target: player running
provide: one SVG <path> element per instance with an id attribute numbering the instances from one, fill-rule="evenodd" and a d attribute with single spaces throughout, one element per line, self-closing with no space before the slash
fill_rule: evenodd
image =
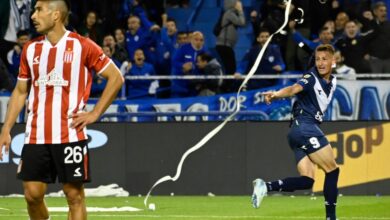
<path id="1" fill-rule="evenodd" d="M 339 173 L 339 169 L 334 158 L 332 148 L 324 134 L 319 127 L 323 116 L 333 96 L 336 86 L 336 78 L 332 73 L 332 67 L 335 63 L 334 55 L 335 51 L 333 47 L 328 44 L 324 44 L 317 47 L 315 51 L 315 66 L 309 71 L 296 84 L 284 88 L 278 91 L 271 91 L 264 93 L 266 102 L 268 105 L 275 99 L 289 97 L 296 95 L 297 99 L 293 106 L 292 113 L 293 117 L 290 131 L 288 135 L 288 142 L 295 155 L 298 171 L 301 177 L 291 177 L 270 182 L 265 182 L 261 179 L 257 179 L 253 181 L 254 189 L 252 197 L 252 206 L 258 209 L 264 196 L 271 191 L 280 191 L 291 192 L 298 190 L 311 189 L 314 183 L 315 168 L 314 164 L 318 165 L 325 173 L 325 179 L 323 191 L 325 199 L 326 217 L 327 220 L 336 220 L 336 206 L 338 191 L 337 185 Z"/>

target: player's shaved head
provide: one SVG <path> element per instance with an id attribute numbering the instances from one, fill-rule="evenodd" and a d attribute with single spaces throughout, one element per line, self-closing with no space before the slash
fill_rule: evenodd
<path id="1" fill-rule="evenodd" d="M 65 25 L 67 22 L 70 9 L 70 5 L 68 1 L 66 0 L 39 0 L 37 1 L 47 2 L 50 9 L 54 11 L 57 10 L 61 13 L 61 20 Z"/>

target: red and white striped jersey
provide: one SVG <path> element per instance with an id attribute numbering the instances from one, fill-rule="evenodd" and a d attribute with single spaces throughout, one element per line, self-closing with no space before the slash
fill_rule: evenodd
<path id="1" fill-rule="evenodd" d="M 69 116 L 83 110 L 89 97 L 92 80 L 92 70 L 99 74 L 107 68 L 111 60 L 105 56 L 101 48 L 95 44 L 92 40 L 82 37 L 75 33 L 67 31 L 61 39 L 56 45 L 52 45 L 44 35 L 34 39 L 24 46 L 21 58 L 18 80 L 30 80 L 31 87 L 28 100 L 28 115 L 26 127 L 25 140 L 25 144 L 50 144 L 69 143 L 87 139 L 86 130 L 80 131 L 70 128 L 70 124 L 73 120 Z"/>

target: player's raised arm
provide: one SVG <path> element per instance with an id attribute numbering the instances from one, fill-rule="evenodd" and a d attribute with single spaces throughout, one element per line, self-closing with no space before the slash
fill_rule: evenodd
<path id="1" fill-rule="evenodd" d="M 262 94 L 265 96 L 265 100 L 267 104 L 269 104 L 275 99 L 289 97 L 293 96 L 303 90 L 303 87 L 299 84 L 294 84 L 294 85 L 283 88 L 277 91 L 268 91 Z"/>
<path id="2" fill-rule="evenodd" d="M 3 146 L 5 147 L 5 151 L 7 154 L 11 142 L 11 138 L 10 133 L 11 129 L 15 123 L 18 115 L 23 107 L 25 103 L 28 92 L 28 81 L 26 80 L 18 80 L 17 84 L 13 92 L 9 101 L 6 116 L 5 121 L 2 127 L 0 137 L 0 160 L 2 160 L 2 150 Z"/>

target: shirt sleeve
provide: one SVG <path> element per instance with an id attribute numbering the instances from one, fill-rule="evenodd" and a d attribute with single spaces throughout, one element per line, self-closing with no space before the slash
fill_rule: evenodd
<path id="1" fill-rule="evenodd" d="M 315 50 L 315 49 L 318 45 L 319 44 L 315 43 L 314 42 L 309 40 L 303 36 L 300 32 L 296 31 L 293 34 L 293 38 L 298 44 L 302 42 L 303 43 L 308 46 L 311 50 Z"/>
<path id="2" fill-rule="evenodd" d="M 309 73 L 305 73 L 307 74 L 304 74 L 302 78 L 296 83 L 300 85 L 303 87 L 303 91 L 307 91 L 313 88 L 315 83 L 315 80 L 313 75 Z"/>
<path id="3" fill-rule="evenodd" d="M 31 79 L 31 72 L 28 64 L 27 57 L 27 53 L 26 51 L 28 47 L 28 45 L 25 45 L 23 48 L 21 56 L 19 69 L 18 80 L 27 80 Z"/>
<path id="4" fill-rule="evenodd" d="M 86 39 L 86 43 L 87 57 L 86 64 L 89 69 L 91 69 L 95 70 L 95 72 L 99 74 L 103 72 L 108 66 L 108 65 L 111 61 L 111 59 L 105 55 L 100 47 L 90 39 Z"/>

